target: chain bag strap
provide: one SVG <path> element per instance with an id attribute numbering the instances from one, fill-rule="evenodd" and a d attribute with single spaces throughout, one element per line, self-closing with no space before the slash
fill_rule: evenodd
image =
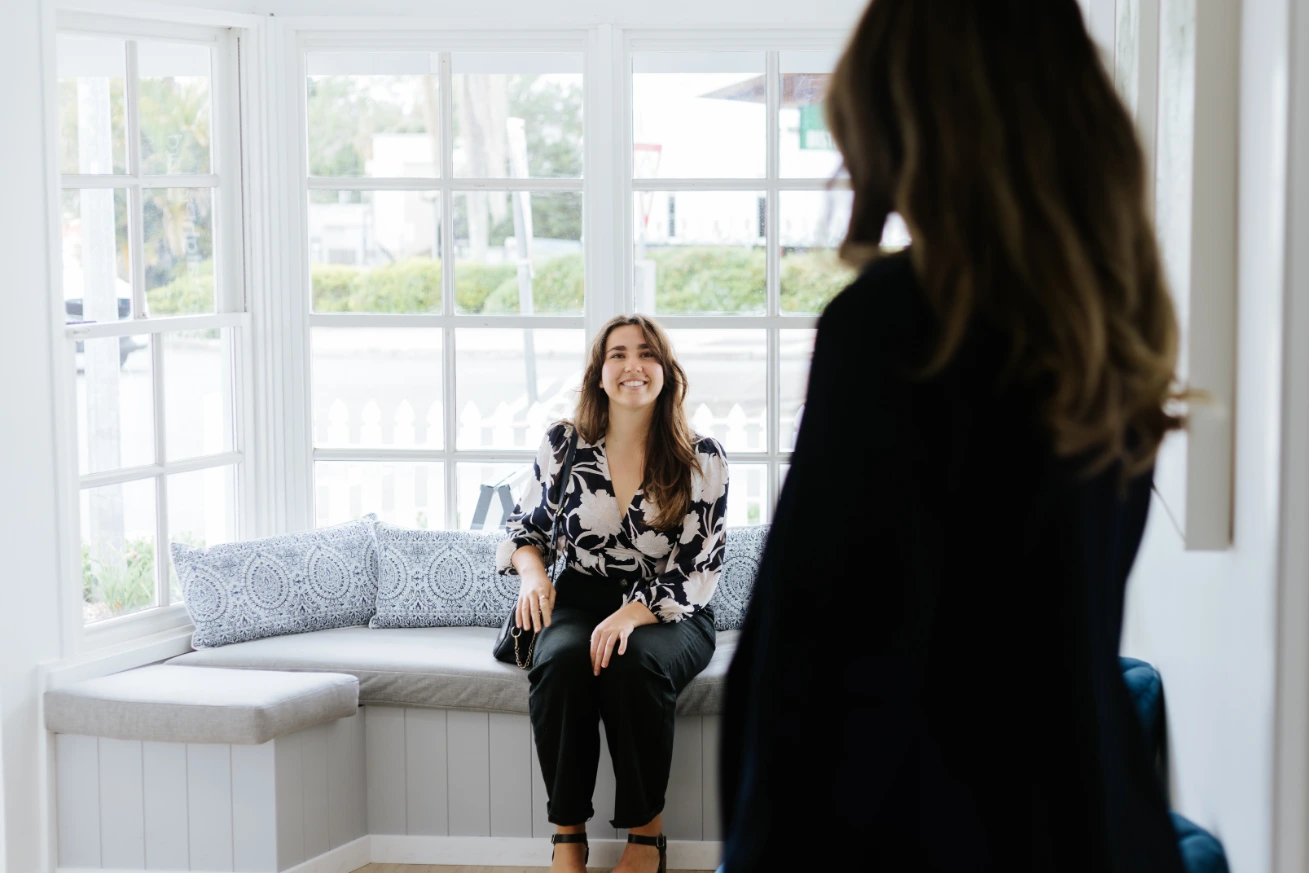
<path id="1" fill-rule="evenodd" d="M 528 669 L 531 665 L 537 633 L 529 628 L 518 628 L 515 622 L 515 610 L 511 610 L 498 634 L 493 653 L 498 660 L 514 664 L 521 669 Z M 548 571 L 553 585 L 557 580 L 559 557 L 559 541 L 563 525 L 564 501 L 568 491 L 573 464 L 579 437 L 575 428 L 569 439 L 568 446 L 560 478 L 560 493 L 555 514 L 552 521 L 550 554 L 553 559 Z"/>

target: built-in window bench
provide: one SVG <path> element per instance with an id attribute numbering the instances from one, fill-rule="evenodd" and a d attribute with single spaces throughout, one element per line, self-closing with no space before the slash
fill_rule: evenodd
<path id="1" fill-rule="evenodd" d="M 97 679 L 46 693 L 46 727 L 55 733 L 59 868 L 80 869 L 343 873 L 370 862 L 523 866 L 549 864 L 545 790 L 528 722 L 526 673 L 490 657 L 493 628 L 368 629 L 360 627 L 284 636 L 192 652 L 170 662 Z M 720 858 L 717 794 L 718 732 L 725 675 L 738 631 L 725 631 L 710 667 L 681 695 L 665 820 L 672 869 L 713 869 Z M 591 825 L 593 865 L 616 864 L 625 835 L 610 828 L 615 780 L 604 742 Z"/>

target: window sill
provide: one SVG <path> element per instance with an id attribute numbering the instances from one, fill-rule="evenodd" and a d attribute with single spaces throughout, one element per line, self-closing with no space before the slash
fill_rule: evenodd
<path id="1" fill-rule="evenodd" d="M 169 631 L 194 630 L 186 606 L 176 605 L 165 607 L 157 607 L 130 615 L 110 619 L 86 626 L 82 635 L 81 653 L 86 654 L 139 640 Z"/>
<path id="2" fill-rule="evenodd" d="M 126 638 L 113 641 L 101 639 L 78 656 L 44 665 L 45 688 L 49 690 L 154 663 L 184 654 L 191 650 L 191 641 L 194 627 L 187 618 L 184 623 L 161 629 L 149 627 L 155 622 L 134 622 L 130 624 L 131 634 Z M 186 609 L 179 607 L 184 615 Z"/>

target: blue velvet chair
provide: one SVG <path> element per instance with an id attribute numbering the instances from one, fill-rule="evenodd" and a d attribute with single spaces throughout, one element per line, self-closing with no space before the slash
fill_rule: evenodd
<path id="1" fill-rule="evenodd" d="M 1162 679 L 1153 666 L 1137 659 L 1122 657 L 1120 662 L 1123 678 L 1138 712 L 1150 751 L 1164 772 L 1165 730 Z M 1212 834 L 1177 813 L 1172 813 L 1173 824 L 1178 836 L 1179 848 L 1186 870 L 1190 873 L 1231 873 L 1221 844 Z"/>

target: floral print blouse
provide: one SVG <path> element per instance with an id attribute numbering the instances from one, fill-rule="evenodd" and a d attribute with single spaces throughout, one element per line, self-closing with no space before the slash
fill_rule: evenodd
<path id="1" fill-rule="evenodd" d="M 659 510 L 643 489 L 638 489 L 625 513 L 620 511 L 608 467 L 603 437 L 594 446 L 579 437 L 570 480 L 566 491 L 560 545 L 568 568 L 622 583 L 628 590 L 623 601 L 644 603 L 662 623 L 681 621 L 705 608 L 713 594 L 723 565 L 728 479 L 728 467 L 724 451 L 714 439 L 699 437 L 695 448 L 703 474 L 693 475 L 691 507 L 681 525 L 662 532 L 649 526 Z M 512 554 L 523 546 L 537 547 L 548 567 L 553 521 L 559 500 L 559 480 L 573 426 L 560 422 L 549 428 L 534 464 L 534 474 L 520 502 L 507 523 L 509 537 L 498 548 L 497 563 L 500 574 L 517 575 L 511 563 Z"/>

